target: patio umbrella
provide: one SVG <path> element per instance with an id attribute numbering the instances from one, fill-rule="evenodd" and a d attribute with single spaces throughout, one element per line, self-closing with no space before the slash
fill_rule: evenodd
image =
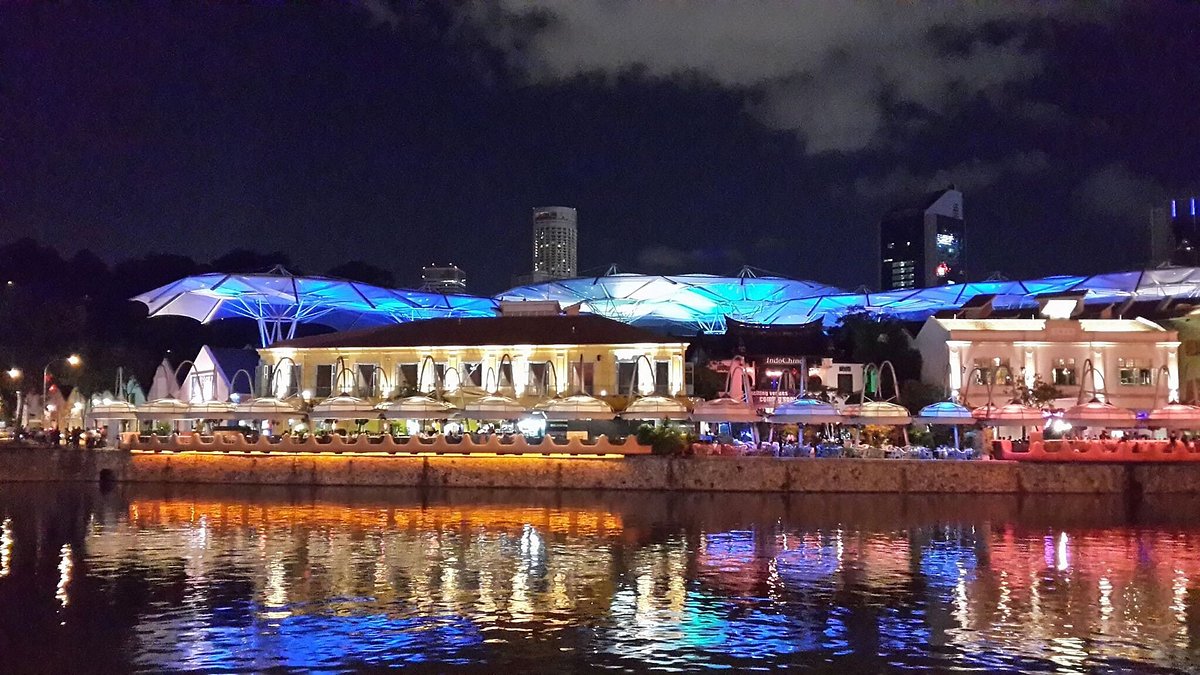
<path id="1" fill-rule="evenodd" d="M 1170 403 L 1163 407 L 1152 410 L 1147 417 L 1146 424 L 1150 427 L 1172 429 L 1200 429 L 1200 407 L 1177 403 Z"/>
<path id="2" fill-rule="evenodd" d="M 843 417 L 832 404 L 818 399 L 806 398 L 797 398 L 778 407 L 768 418 L 769 422 L 779 424 L 795 423 L 800 424 L 836 424 L 844 421 Z"/>
<path id="3" fill-rule="evenodd" d="M 633 420 L 667 420 L 680 421 L 688 419 L 688 412 L 686 406 L 678 400 L 658 395 L 651 395 L 638 398 L 628 404 L 619 415 L 620 419 Z"/>
<path id="4" fill-rule="evenodd" d="M 1035 408 L 1016 402 L 1012 402 L 1001 406 L 997 406 L 993 404 L 989 404 L 975 408 L 970 414 L 981 422 L 995 426 L 1006 424 L 1025 426 L 1041 425 L 1044 421 L 1046 415 L 1041 409 Z"/>
<path id="5" fill-rule="evenodd" d="M 136 407 L 132 404 L 125 401 L 108 401 L 94 404 L 91 408 L 90 418 L 97 420 L 113 421 L 122 420 L 137 420 Z"/>
<path id="6" fill-rule="evenodd" d="M 721 397 L 716 399 L 697 402 L 690 416 L 691 421 L 714 423 L 726 422 L 735 423 L 755 423 L 763 420 L 763 416 L 756 411 L 750 404 L 727 397 Z"/>
<path id="7" fill-rule="evenodd" d="M 913 419 L 914 423 L 949 426 L 953 427 L 954 444 L 956 449 L 960 449 L 960 442 L 959 425 L 970 425 L 975 424 L 977 420 L 969 409 L 953 401 L 943 401 L 924 406 Z"/>
<path id="8" fill-rule="evenodd" d="M 196 403 L 189 405 L 189 411 L 190 417 L 194 419 L 211 420 L 221 420 L 230 418 L 234 415 L 235 409 L 234 404 L 230 403 L 214 401 Z"/>
<path id="9" fill-rule="evenodd" d="M 914 423 L 937 425 L 968 425 L 976 423 L 977 419 L 973 416 L 971 411 L 965 407 L 952 401 L 944 401 L 924 406 L 913 419 Z"/>
<path id="10" fill-rule="evenodd" d="M 529 412 L 527 408 L 514 399 L 506 396 L 492 394 L 482 397 L 463 406 L 463 415 L 468 418 L 490 420 L 515 419 Z"/>
<path id="11" fill-rule="evenodd" d="M 864 403 L 848 405 L 843 410 L 846 424 L 857 426 L 877 425 L 906 426 L 913 421 L 909 411 L 904 407 L 894 403 L 882 401 L 869 401 Z"/>
<path id="12" fill-rule="evenodd" d="M 323 420 L 349 420 L 368 419 L 376 416 L 378 412 L 371 403 L 363 399 L 352 396 L 341 394 L 324 400 L 314 406 L 311 415 L 312 419 Z"/>
<path id="13" fill-rule="evenodd" d="M 158 420 L 179 420 L 194 419 L 190 413 L 190 405 L 176 398 L 168 397 L 154 400 L 136 408 L 136 419 L 147 421 Z"/>
<path id="14" fill-rule="evenodd" d="M 1093 399 L 1087 403 L 1075 405 L 1065 410 L 1062 416 L 1063 420 L 1077 426 L 1115 428 L 1129 428 L 1135 426 L 1137 422 L 1136 415 L 1133 411 L 1115 406 L 1097 399 Z"/>
<path id="15" fill-rule="evenodd" d="M 260 420 L 275 420 L 293 418 L 302 415 L 299 409 L 286 401 L 273 397 L 262 397 L 235 404 L 233 418 L 237 419 Z"/>
<path id="16" fill-rule="evenodd" d="M 398 400 L 386 402 L 377 406 L 377 410 L 381 410 L 387 419 L 400 419 L 433 420 L 447 418 L 455 410 L 454 406 L 426 396 L 410 396 Z"/>
<path id="17" fill-rule="evenodd" d="M 536 406 L 535 410 L 541 411 L 545 416 L 547 420 L 553 421 L 604 420 L 612 420 L 615 416 L 614 411 L 610 405 L 601 399 L 585 394 L 577 394 L 568 397 L 551 399 Z"/>

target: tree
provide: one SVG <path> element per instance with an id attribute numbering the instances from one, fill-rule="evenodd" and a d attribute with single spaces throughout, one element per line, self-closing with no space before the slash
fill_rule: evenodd
<path id="1" fill-rule="evenodd" d="M 891 362 L 900 381 L 920 379 L 922 361 L 920 353 L 913 344 L 913 339 L 903 322 L 893 317 L 860 311 L 847 314 L 830 332 L 835 351 L 840 359 L 850 362 L 879 364 L 886 360 Z M 884 391 L 887 396 L 893 393 Z"/>
<path id="2" fill-rule="evenodd" d="M 947 399 L 943 387 L 926 383 L 919 380 L 905 380 L 901 386 L 900 403 L 915 415 L 923 408 L 929 405 Z"/>
<path id="3" fill-rule="evenodd" d="M 1017 379 L 1010 391 L 1013 400 L 1028 406 L 1039 407 L 1045 407 L 1056 399 L 1064 397 L 1062 392 L 1052 384 L 1044 381 L 1040 375 L 1035 375 L 1032 385 L 1027 385 L 1023 379 Z"/>

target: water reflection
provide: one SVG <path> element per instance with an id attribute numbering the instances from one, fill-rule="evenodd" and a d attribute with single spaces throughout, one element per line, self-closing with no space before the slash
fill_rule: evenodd
<path id="1" fill-rule="evenodd" d="M 0 653 L 19 670 L 190 670 L 215 671 L 346 669 L 407 665 L 435 669 L 577 669 L 586 665 L 691 669 L 701 666 L 795 665 L 861 672 L 905 668 L 1080 672 L 1093 669 L 1200 669 L 1196 580 L 1200 574 L 1200 525 L 1187 518 L 1197 501 L 1148 502 L 1137 514 L 1104 499 L 697 495 L 677 496 L 460 492 L 433 495 L 399 491 L 129 488 L 106 496 L 83 488 L 7 486 L 0 495 Z"/>

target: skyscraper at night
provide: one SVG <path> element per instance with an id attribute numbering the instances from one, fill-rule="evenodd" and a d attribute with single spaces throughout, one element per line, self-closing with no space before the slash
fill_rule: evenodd
<path id="1" fill-rule="evenodd" d="M 1191 197 L 1180 199 L 1172 199 L 1167 206 L 1170 219 L 1170 229 L 1175 241 L 1174 251 L 1171 262 L 1180 265 L 1191 266 L 1200 264 L 1200 218 L 1197 214 L 1198 202 L 1200 198 Z"/>
<path id="2" fill-rule="evenodd" d="M 538 207 L 533 209 L 533 276 L 542 279 L 555 279 L 574 278 L 577 273 L 577 212 L 575 208 L 556 206 Z"/>
<path id="3" fill-rule="evenodd" d="M 962 193 L 952 185 L 945 189 L 927 194 L 914 201 L 896 206 L 883 215 L 880 226 L 880 286 L 882 290 L 910 289 L 965 282 L 966 278 L 963 267 L 965 230 Z"/>

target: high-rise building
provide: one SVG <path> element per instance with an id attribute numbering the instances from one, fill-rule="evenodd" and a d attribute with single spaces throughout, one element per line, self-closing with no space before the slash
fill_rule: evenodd
<path id="1" fill-rule="evenodd" d="M 1171 261 L 1176 264 L 1190 266 L 1200 264 L 1200 218 L 1197 214 L 1199 197 L 1170 200 L 1167 208 L 1170 216 L 1170 229 L 1175 241 L 1175 246 Z"/>
<path id="2" fill-rule="evenodd" d="M 544 279 L 562 279 L 575 277 L 577 273 L 577 210 L 570 207 L 551 206 L 534 208 L 532 217 L 533 225 L 533 277 Z"/>
<path id="3" fill-rule="evenodd" d="M 448 265 L 430 265 L 422 268 L 422 284 L 420 290 L 446 294 L 461 294 L 466 292 L 467 288 L 466 272 L 452 263 Z"/>
<path id="4" fill-rule="evenodd" d="M 965 231 L 962 193 L 952 185 L 945 189 L 927 194 L 915 201 L 894 207 L 885 214 L 880 224 L 880 285 L 882 290 L 910 289 L 966 282 L 966 276 L 963 268 Z"/>
<path id="5" fill-rule="evenodd" d="M 1150 212 L 1148 245 L 1149 255 L 1148 264 L 1152 267 L 1166 263 L 1172 260 L 1176 248 L 1175 237 L 1171 230 L 1171 221 L 1167 216 L 1168 208 L 1160 207 L 1153 207 Z"/>

